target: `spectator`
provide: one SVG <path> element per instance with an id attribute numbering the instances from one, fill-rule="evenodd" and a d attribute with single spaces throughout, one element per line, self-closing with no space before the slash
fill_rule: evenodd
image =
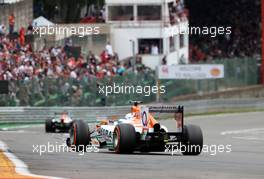
<path id="1" fill-rule="evenodd" d="M 16 39 L 12 39 L 7 35 L 0 36 L 0 78 L 3 80 L 19 80 L 23 81 L 30 80 L 44 80 L 47 78 L 58 78 L 80 80 L 87 78 L 100 78 L 111 77 L 117 75 L 124 75 L 132 67 L 125 63 L 119 64 L 118 54 L 114 53 L 110 44 L 108 42 L 107 47 L 108 51 L 104 50 L 100 57 L 97 56 L 90 51 L 86 59 L 82 56 L 75 58 L 71 55 L 70 50 L 66 52 L 67 48 L 57 47 L 48 48 L 44 47 L 41 51 L 33 51 L 30 45 L 26 43 L 24 38 L 25 32 L 25 28 L 20 28 L 19 37 Z M 142 61 L 138 56 L 137 64 L 142 70 Z M 68 39 L 68 46 L 69 48 L 72 42 Z M 112 53 L 112 56 L 108 55 Z"/>
<path id="2" fill-rule="evenodd" d="M 105 49 L 107 53 L 110 57 L 110 58 L 114 56 L 113 49 L 110 43 L 111 42 L 107 42 Z"/>
<path id="3" fill-rule="evenodd" d="M 5 35 L 5 28 L 4 24 L 1 24 L 0 27 L 0 37 Z"/>
<path id="4" fill-rule="evenodd" d="M 119 65 L 118 69 L 117 67 L 117 72 L 121 77 L 125 72 L 125 68 L 123 64 L 121 65 Z"/>
<path id="5" fill-rule="evenodd" d="M 162 59 L 162 65 L 167 65 L 167 55 L 165 55 Z"/>
<path id="6" fill-rule="evenodd" d="M 12 34 L 14 32 L 15 18 L 14 14 L 12 13 L 9 17 L 9 34 Z"/>
<path id="7" fill-rule="evenodd" d="M 151 55 L 158 55 L 159 54 L 159 50 L 157 44 L 152 44 L 151 49 Z"/>
<path id="8" fill-rule="evenodd" d="M 103 8 L 100 10 L 100 18 L 101 18 L 104 23 L 106 19 L 106 16 L 105 7 L 101 7 Z"/>
<path id="9" fill-rule="evenodd" d="M 23 46 L 25 45 L 25 30 L 23 27 L 21 29 L 20 27 L 19 36 L 20 45 Z"/>
<path id="10" fill-rule="evenodd" d="M 101 53 L 100 58 L 101 56 L 101 62 L 103 63 L 107 63 L 109 61 L 110 57 L 106 50 L 105 50 Z"/>
<path id="11" fill-rule="evenodd" d="M 28 25 L 27 30 L 27 32 L 26 32 L 28 35 L 33 33 L 33 26 L 31 21 Z"/>

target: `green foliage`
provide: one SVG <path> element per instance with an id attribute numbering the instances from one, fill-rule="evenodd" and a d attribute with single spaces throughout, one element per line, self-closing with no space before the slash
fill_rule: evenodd
<path id="1" fill-rule="evenodd" d="M 55 16 L 59 14 L 61 18 L 62 22 L 69 23 L 75 23 L 79 21 L 80 17 L 80 13 L 82 8 L 86 6 L 88 6 L 88 7 L 93 4 L 97 6 L 98 7 L 102 7 L 104 4 L 104 0 L 34 0 L 34 3 L 40 5 L 41 5 L 42 8 L 44 13 L 44 16 L 48 18 L 49 19 L 54 19 Z"/>

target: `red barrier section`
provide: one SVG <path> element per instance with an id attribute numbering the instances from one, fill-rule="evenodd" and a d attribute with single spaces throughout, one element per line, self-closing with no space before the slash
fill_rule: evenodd
<path id="1" fill-rule="evenodd" d="M 262 10 L 261 9 L 262 14 L 261 16 L 262 18 L 262 59 L 261 74 L 262 83 L 264 86 L 264 0 L 262 0 L 262 6 L 261 4 Z"/>

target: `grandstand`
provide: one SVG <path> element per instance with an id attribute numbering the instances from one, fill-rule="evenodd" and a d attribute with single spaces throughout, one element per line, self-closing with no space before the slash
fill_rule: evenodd
<path id="1" fill-rule="evenodd" d="M 218 63 L 225 64 L 225 78 L 220 80 L 198 80 L 194 81 L 182 80 L 167 80 L 160 82 L 167 87 L 168 93 L 161 97 L 161 100 L 167 101 L 173 97 L 188 94 L 209 92 L 256 84 L 260 83 L 260 66 L 257 61 L 261 56 L 260 1 L 230 1 L 222 0 L 226 3 L 213 2 L 205 0 L 203 4 L 199 0 L 186 1 L 186 7 L 183 1 L 175 0 L 160 1 L 156 0 L 148 1 L 147 5 L 138 0 L 131 6 L 127 1 L 107 0 L 105 6 L 106 10 L 105 19 L 98 24 L 93 21 L 93 25 L 86 22 L 85 26 L 99 26 L 104 28 L 104 40 L 97 36 L 89 36 L 90 40 L 80 41 L 80 38 L 73 37 L 64 39 L 61 43 L 50 44 L 44 43 L 39 46 L 42 48 L 34 48 L 34 43 L 42 43 L 36 38 L 26 38 L 32 36 L 32 26 L 27 24 L 18 26 L 19 16 L 15 15 L 16 33 L 8 34 L 8 24 L 0 27 L 0 80 L 6 80 L 10 82 L 10 95 L 0 95 L 0 105 L 5 106 L 11 105 L 32 106 L 56 106 L 60 105 L 71 106 L 120 105 L 126 104 L 127 99 L 135 98 L 150 102 L 155 100 L 155 94 L 148 97 L 136 95 L 112 95 L 106 99 L 103 95 L 98 94 L 98 86 L 112 83 L 151 86 L 157 84 L 154 70 L 157 65 L 169 65 L 183 63 Z M 172 38 L 167 34 L 163 34 L 166 30 L 176 28 L 182 25 L 186 28 L 189 21 L 193 27 L 210 26 L 232 26 L 232 35 L 219 35 L 215 37 L 195 34 L 190 34 L 190 47 L 188 43 L 188 35 L 174 34 Z M 150 12 L 142 11 L 146 9 L 161 9 L 157 16 L 152 17 Z M 73 26 L 79 28 L 82 24 L 59 24 L 64 27 Z M 0 8 L 14 5 L 12 4 L 0 4 Z M 11 13 L 7 12 L 3 16 L 6 20 Z M 123 7 L 132 10 L 126 14 Z M 1 25 L 7 21 L 2 19 Z M 93 52 L 93 48 L 100 49 Z M 217 10 L 211 10 L 218 6 Z M 100 45 L 96 44 L 100 40 Z M 217 17 L 213 20 L 212 16 Z"/>
<path id="2" fill-rule="evenodd" d="M 190 25 L 199 27 L 204 26 L 221 26 L 225 27 L 229 26 L 232 27 L 232 34 L 227 36 L 223 35 L 218 36 L 214 38 L 208 36 L 202 35 L 190 35 L 190 44 L 191 48 L 190 53 L 190 59 L 192 62 L 210 60 L 217 58 L 249 57 L 260 58 L 261 54 L 261 0 L 254 0 L 246 1 L 242 0 L 234 1 L 225 0 L 217 1 L 203 0 L 202 3 L 198 0 L 186 0 L 186 4 L 189 10 Z"/>

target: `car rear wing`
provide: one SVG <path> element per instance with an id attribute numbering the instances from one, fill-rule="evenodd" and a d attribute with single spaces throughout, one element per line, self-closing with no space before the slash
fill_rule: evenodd
<path id="1" fill-rule="evenodd" d="M 65 112 L 56 112 L 55 111 L 54 116 L 60 116 L 64 115 L 71 116 L 69 112 L 65 111 L 67 112 L 63 111 Z"/>
<path id="2" fill-rule="evenodd" d="M 159 107 L 153 106 L 149 106 L 148 109 L 150 113 L 183 113 L 184 109 L 184 107 L 182 106 L 163 106 Z"/>
<path id="3" fill-rule="evenodd" d="M 151 106 L 145 107 L 147 106 L 142 106 L 141 109 L 141 118 L 143 126 L 146 126 L 149 117 L 148 113 L 169 113 L 174 114 L 174 118 L 176 122 L 176 131 L 177 133 L 181 133 L 183 132 L 184 120 L 184 107 L 182 106 L 158 106 L 160 107 L 155 106 Z"/>

